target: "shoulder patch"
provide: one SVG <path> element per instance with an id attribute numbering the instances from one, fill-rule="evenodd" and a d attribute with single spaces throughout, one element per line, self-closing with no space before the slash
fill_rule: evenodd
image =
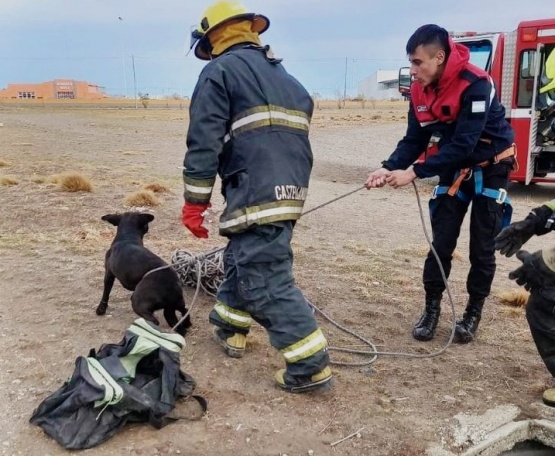
<path id="1" fill-rule="evenodd" d="M 476 101 L 472 101 L 471 112 L 474 113 L 484 113 L 486 109 L 486 104 L 485 100 L 480 100 Z"/>
<path id="2" fill-rule="evenodd" d="M 469 118 L 483 118 L 486 114 L 488 108 L 488 104 L 486 96 L 482 95 L 470 95 L 465 98 L 466 105 L 469 110 Z"/>

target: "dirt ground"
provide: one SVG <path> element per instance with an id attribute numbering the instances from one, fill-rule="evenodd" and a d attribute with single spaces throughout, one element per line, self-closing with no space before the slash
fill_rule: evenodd
<path id="1" fill-rule="evenodd" d="M 115 284 L 107 315 L 99 318 L 94 311 L 102 292 L 103 258 L 115 229 L 99 219 L 102 215 L 125 210 L 123 197 L 150 183 L 162 184 L 170 190 L 160 195 L 162 205 L 149 209 L 155 216 L 144 244 L 169 261 L 176 248 L 201 253 L 226 242 L 217 235 L 217 217 L 222 207 L 221 198 L 214 197 L 210 240 L 196 240 L 179 224 L 182 201 L 181 163 L 185 149 L 186 109 L 94 109 L 81 106 L 27 107 L 0 104 L 0 177 L 11 177 L 13 185 L 0 185 L 0 392 L 3 404 L 0 416 L 0 455 L 61 455 L 69 453 L 28 421 L 33 410 L 72 374 L 75 358 L 107 342 L 118 342 L 134 318 L 127 291 Z M 182 368 L 198 381 L 197 391 L 209 400 L 209 411 L 201 421 L 181 420 L 158 431 L 145 424 L 130 425 L 101 446 L 84 452 L 91 455 L 146 455 L 165 454 L 216 455 L 422 455 L 430 444 L 440 443 L 454 452 L 446 427 L 456 413 L 480 414 L 498 405 L 514 404 L 521 409 L 521 419 L 537 417 L 541 392 L 551 379 L 536 352 L 522 310 L 501 305 L 498 294 L 518 288 L 506 278 L 519 261 L 500 257 L 493 292 L 487 303 L 478 339 L 468 346 L 451 346 L 441 356 L 423 359 L 383 356 L 367 367 L 334 367 L 335 386 L 324 394 L 290 395 L 273 387 L 273 374 L 283 364 L 260 327 L 254 327 L 244 359 L 228 359 L 211 339 L 207 317 L 214 299 L 202 293 L 192 312 L 194 325 L 181 356 Z M 411 339 L 411 329 L 422 308 L 421 270 L 427 248 L 413 188 L 360 191 L 305 216 L 298 224 L 294 240 L 296 280 L 307 298 L 339 322 L 371 339 L 382 350 L 424 354 L 436 351 L 446 344 L 453 319 L 447 300 L 435 341 L 421 344 Z M 316 110 L 311 136 L 316 160 L 306 210 L 360 187 L 369 171 L 390 153 L 404 132 L 406 104 L 398 104 Z M 466 222 L 456 253 L 450 285 L 458 317 L 464 308 L 469 226 Z M 516 220 L 525 216 L 531 208 L 555 196 L 554 185 L 511 185 Z M 93 181 L 94 192 L 67 193 L 45 179 L 69 170 L 81 173 Z M 331 345 L 361 348 L 360 343 L 319 317 Z M 433 183 L 418 182 L 424 208 Z M 539 249 L 547 238 L 530 240 L 529 249 Z M 331 351 L 332 359 L 364 361 Z M 184 289 L 189 304 L 194 290 Z M 336 442 L 358 430 L 358 435 Z"/>

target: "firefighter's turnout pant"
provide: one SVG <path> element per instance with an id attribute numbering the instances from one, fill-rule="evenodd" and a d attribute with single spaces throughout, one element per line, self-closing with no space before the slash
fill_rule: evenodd
<path id="1" fill-rule="evenodd" d="M 267 330 L 271 345 L 281 352 L 285 359 L 288 373 L 294 376 L 312 375 L 321 371 L 329 362 L 326 339 L 318 326 L 311 308 L 301 292 L 295 285 L 292 272 L 293 255 L 290 243 L 292 236 L 294 222 L 287 221 L 266 225 L 255 226 L 247 231 L 230 236 L 224 255 L 225 278 L 218 291 L 217 302 L 209 317 L 210 322 L 226 331 L 247 334 L 254 320 Z"/>
<path id="2" fill-rule="evenodd" d="M 551 375 L 555 377 L 555 288 L 549 287 L 550 288 L 532 289 L 526 308 L 526 315 L 535 344 L 542 359 Z"/>
<path id="3" fill-rule="evenodd" d="M 453 255 L 464 219 L 471 202 L 469 254 L 469 259 L 471 264 L 466 283 L 468 293 L 471 300 L 481 300 L 489 295 L 496 268 L 494 244 L 494 238 L 502 229 L 506 205 L 501 203 L 496 198 L 476 193 L 477 184 L 476 179 L 482 179 L 481 188 L 506 190 L 512 163 L 504 161 L 481 168 L 478 172 L 474 171 L 461 183 L 457 193 L 453 196 L 443 193 L 430 200 L 430 213 L 433 236 L 433 244 L 448 279 L 451 269 Z M 427 295 L 438 295 L 446 289 L 436 258 L 430 250 L 425 261 L 423 276 L 423 284 Z M 440 177 L 438 188 L 449 188 L 453 182 L 453 176 Z"/>

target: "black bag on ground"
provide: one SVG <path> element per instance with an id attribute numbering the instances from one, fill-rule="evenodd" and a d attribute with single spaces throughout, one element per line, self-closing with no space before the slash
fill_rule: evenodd
<path id="1" fill-rule="evenodd" d="M 179 354 L 186 342 L 180 334 L 163 332 L 156 326 L 142 318 L 135 321 L 125 333 L 123 340 L 118 344 L 104 344 L 96 354 L 93 349 L 88 357 L 78 357 L 73 375 L 61 388 L 43 401 L 33 413 L 30 422 L 39 426 L 50 436 L 67 449 L 84 449 L 96 446 L 114 435 L 128 422 L 148 422 L 158 429 L 177 419 L 170 415 L 179 397 L 194 397 L 205 412 L 207 404 L 204 398 L 191 395 L 196 385 L 192 377 L 180 370 Z"/>

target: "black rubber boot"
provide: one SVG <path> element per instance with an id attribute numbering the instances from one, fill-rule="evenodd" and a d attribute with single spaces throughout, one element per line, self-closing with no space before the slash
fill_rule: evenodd
<path id="1" fill-rule="evenodd" d="M 424 312 L 419 320 L 413 328 L 412 334 L 414 339 L 421 341 L 429 341 L 434 337 L 440 314 L 440 310 L 441 294 L 437 295 L 426 295 L 425 306 Z"/>
<path id="2" fill-rule="evenodd" d="M 455 330 L 454 343 L 465 344 L 472 342 L 474 340 L 481 318 L 482 310 L 484 303 L 484 299 L 475 300 L 470 298 L 467 304 L 466 309 L 461 320 L 457 321 Z"/>

